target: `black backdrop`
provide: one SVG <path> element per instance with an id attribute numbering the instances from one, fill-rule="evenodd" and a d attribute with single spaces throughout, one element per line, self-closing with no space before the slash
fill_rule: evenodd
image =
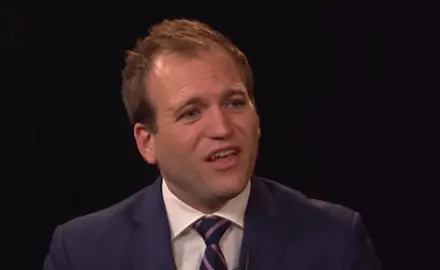
<path id="1" fill-rule="evenodd" d="M 272 9 L 264 6 L 248 7 L 246 12 L 220 12 L 214 15 L 203 12 L 176 10 L 118 5 L 96 8 L 50 7 L 37 11 L 31 8 L 2 8 L 2 20 L 8 22 L 7 42 L 2 44 L 3 63 L 9 68 L 4 83 L 3 116 L 6 156 L 14 161 L 13 166 L 6 166 L 8 197 L 7 213 L 12 221 L 7 223 L 8 249 L 20 257 L 11 259 L 12 263 L 27 265 L 13 269 L 40 269 L 55 226 L 74 217 L 109 206 L 150 183 L 157 174 L 156 170 L 144 164 L 136 150 L 120 97 L 120 89 L 124 50 L 132 47 L 137 37 L 145 35 L 150 25 L 168 17 L 179 16 L 198 19 L 208 23 L 228 36 L 247 54 L 256 76 L 256 101 L 262 124 L 261 148 L 256 170 L 259 175 L 271 178 L 297 189 L 310 196 L 346 205 L 360 212 L 363 216 L 376 248 L 384 264 L 389 266 L 398 255 L 390 245 L 392 240 L 388 237 L 393 222 L 391 199 L 394 179 L 404 179 L 405 173 L 397 175 L 395 169 L 400 160 L 396 145 L 392 139 L 394 108 L 389 102 L 392 93 L 386 89 L 387 68 L 382 8 L 371 3 L 353 4 L 348 1 L 334 1 L 323 4 L 296 4 Z"/>

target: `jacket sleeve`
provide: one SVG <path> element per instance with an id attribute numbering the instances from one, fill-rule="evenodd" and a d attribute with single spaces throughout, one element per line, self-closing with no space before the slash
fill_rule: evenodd
<path id="1" fill-rule="evenodd" d="M 71 270 L 68 263 L 68 258 L 65 247 L 62 228 L 60 225 L 55 230 L 52 237 L 52 242 L 51 240 L 49 251 L 44 260 L 43 270 Z"/>
<path id="2" fill-rule="evenodd" d="M 382 270 L 382 266 L 380 261 L 373 246 L 372 242 L 363 223 L 361 216 L 356 212 L 353 216 L 352 224 L 349 238 L 347 246 L 345 264 L 343 269 L 348 270 Z"/>

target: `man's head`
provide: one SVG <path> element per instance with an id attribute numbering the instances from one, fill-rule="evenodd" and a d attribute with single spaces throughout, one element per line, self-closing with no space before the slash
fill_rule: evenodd
<path id="1" fill-rule="evenodd" d="M 157 164 L 171 191 L 183 201 L 205 212 L 214 211 L 225 202 L 239 194 L 243 189 L 252 173 L 258 149 L 259 129 L 259 121 L 254 104 L 253 87 L 253 76 L 245 55 L 229 40 L 208 26 L 199 22 L 180 19 L 181 20 L 166 20 L 152 28 L 149 35 L 137 43 L 133 51 L 128 53 L 123 74 L 123 98 L 130 120 L 134 126 L 134 133 L 138 149 L 145 160 L 152 164 Z"/>

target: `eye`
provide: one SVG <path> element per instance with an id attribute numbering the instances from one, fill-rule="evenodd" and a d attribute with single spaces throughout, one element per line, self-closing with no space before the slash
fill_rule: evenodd
<path id="1" fill-rule="evenodd" d="M 190 109 L 192 110 L 188 110 L 182 114 L 179 118 L 180 119 L 189 119 L 193 118 L 199 114 L 200 112 L 199 110 L 195 109 Z"/>
<path id="2" fill-rule="evenodd" d="M 233 99 L 227 102 L 226 107 L 233 108 L 233 109 L 236 108 L 240 108 L 246 105 L 246 101 L 242 99 Z"/>

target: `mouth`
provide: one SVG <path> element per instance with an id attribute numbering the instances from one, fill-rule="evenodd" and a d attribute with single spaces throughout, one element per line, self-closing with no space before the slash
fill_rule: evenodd
<path id="1" fill-rule="evenodd" d="M 241 152 L 241 149 L 238 147 L 227 147 L 229 148 L 224 148 L 212 151 L 208 156 L 205 160 L 211 162 L 237 155 Z"/>
<path id="2" fill-rule="evenodd" d="M 240 147 L 228 147 L 226 148 L 218 149 L 211 152 L 205 160 L 214 166 L 215 169 L 220 170 L 225 170 L 230 168 L 234 166 L 237 164 L 238 158 L 237 159 L 238 155 L 242 152 Z"/>

